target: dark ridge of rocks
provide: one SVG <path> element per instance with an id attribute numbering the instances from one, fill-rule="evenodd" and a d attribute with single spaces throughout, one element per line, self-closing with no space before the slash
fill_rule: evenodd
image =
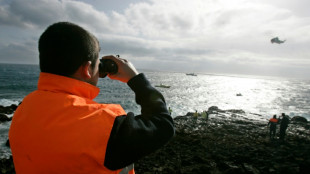
<path id="1" fill-rule="evenodd" d="M 3 122 L 7 121 L 11 121 L 13 119 L 4 114 L 0 113 L 0 123 Z"/>
<path id="2" fill-rule="evenodd" d="M 8 121 L 11 121 L 12 119 L 12 117 L 8 117 L 7 114 L 13 114 L 17 108 L 18 106 L 14 104 L 13 104 L 9 106 L 4 106 L 0 105 L 0 123 Z"/>
<path id="3" fill-rule="evenodd" d="M 8 159 L 0 159 L 0 170 L 1 174 L 15 174 L 15 171 L 13 161 L 12 156 Z"/>
<path id="4" fill-rule="evenodd" d="M 299 116 L 295 116 L 290 120 L 294 122 L 298 122 L 307 123 L 308 122 L 306 118 Z"/>
<path id="5" fill-rule="evenodd" d="M 310 173 L 310 123 L 292 121 L 287 130 L 286 140 L 284 142 L 277 139 L 273 140 L 269 140 L 269 126 L 267 129 L 267 122 L 258 121 L 243 119 L 237 119 L 234 117 L 222 117 L 218 114 L 214 114 L 209 120 L 200 117 L 184 116 L 175 117 L 176 134 L 174 138 L 163 148 L 140 160 L 135 165 L 136 173 L 140 173 L 151 174 L 155 173 L 172 174 L 185 174 L 189 173 L 194 174 L 209 174 L 251 173 L 255 174 L 264 173 Z M 209 113 L 226 113 L 233 115 L 236 111 L 227 110 L 223 110 L 213 107 Z M 241 110 L 236 113 L 243 113 Z M 277 131 L 279 133 L 279 125 Z"/>
<path id="6" fill-rule="evenodd" d="M 9 106 L 1 106 L 0 104 L 0 113 L 5 114 L 10 114 L 14 113 L 14 112 L 18 106 L 14 104 L 13 104 Z"/>
<path id="7" fill-rule="evenodd" d="M 8 138 L 5 144 L 5 146 L 9 147 L 10 149 L 10 142 Z"/>

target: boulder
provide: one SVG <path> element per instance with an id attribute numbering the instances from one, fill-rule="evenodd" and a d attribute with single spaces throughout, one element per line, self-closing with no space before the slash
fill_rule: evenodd
<path id="1" fill-rule="evenodd" d="M 10 143 L 8 138 L 5 144 L 7 147 L 10 147 Z"/>
<path id="2" fill-rule="evenodd" d="M 11 155 L 10 158 L 7 159 L 7 158 L 0 159 L 0 170 L 1 168 L 0 172 L 3 174 L 14 174 L 15 172 L 13 161 L 13 159 Z"/>
<path id="3" fill-rule="evenodd" d="M 210 114 L 214 114 L 220 112 L 222 112 L 222 110 L 221 110 L 216 106 L 213 106 L 209 107 L 207 112 Z"/>
<path id="4" fill-rule="evenodd" d="M 12 114 L 16 109 L 18 106 L 14 104 L 13 104 L 9 106 L 0 106 L 0 113 L 8 114 Z"/>
<path id="5" fill-rule="evenodd" d="M 299 116 L 295 116 L 290 120 L 296 122 L 300 122 L 307 123 L 308 122 L 306 118 Z"/>
<path id="6" fill-rule="evenodd" d="M 0 122 L 10 121 L 12 119 L 7 116 L 7 115 L 0 113 Z"/>
<path id="7" fill-rule="evenodd" d="M 193 112 L 189 112 L 184 116 L 193 116 L 195 114 Z"/>

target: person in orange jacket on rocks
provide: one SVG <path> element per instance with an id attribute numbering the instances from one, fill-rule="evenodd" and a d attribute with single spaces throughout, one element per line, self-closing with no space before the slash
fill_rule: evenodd
<path id="1" fill-rule="evenodd" d="M 277 120 L 276 115 L 274 115 L 273 118 L 270 119 L 268 123 L 269 126 L 270 124 L 270 129 L 269 136 L 270 134 L 270 139 L 274 139 L 276 134 L 276 126 L 278 123 L 278 118 Z"/>
<path id="2" fill-rule="evenodd" d="M 173 120 L 168 111 L 163 95 L 153 87 L 143 74 L 139 74 L 133 65 L 125 59 L 112 56 L 106 56 L 99 60 L 99 42 L 93 35 L 78 25 L 67 22 L 58 22 L 48 27 L 40 37 L 39 44 L 40 73 L 37 90 L 25 97 L 22 103 L 15 112 L 9 132 L 9 137 L 16 173 L 34 174 L 49 173 L 76 173 L 95 174 L 114 173 L 134 173 L 133 163 L 160 148 L 172 138 L 175 132 Z M 141 107 L 141 114 L 136 116 L 132 113 L 127 114 L 119 104 L 100 104 L 92 100 L 99 94 L 99 88 L 96 86 L 99 78 L 106 75 L 113 80 L 118 80 L 127 84 L 134 92 L 136 96 L 136 101 Z M 119 67 L 116 73 L 99 74 L 99 65 L 101 60 L 111 59 Z"/>

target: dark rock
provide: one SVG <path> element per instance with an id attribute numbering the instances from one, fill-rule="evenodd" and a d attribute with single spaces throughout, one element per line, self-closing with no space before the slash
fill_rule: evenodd
<path id="1" fill-rule="evenodd" d="M 175 118 L 176 135 L 168 144 L 156 152 L 138 161 L 135 165 L 136 173 L 196 173 L 214 174 L 229 173 L 248 173 L 252 174 L 267 173 L 308 173 L 310 164 L 310 130 L 304 128 L 306 124 L 289 124 L 285 142 L 279 141 L 278 139 L 270 140 L 266 122 L 249 120 L 241 117 L 218 117 L 222 112 L 232 115 L 235 111 L 222 110 L 215 106 L 209 108 L 208 112 L 215 114 L 211 119 L 207 120 L 200 117 L 194 118 L 188 114 L 188 116 L 179 116 Z M 237 110 L 237 114 L 242 114 L 241 110 Z M 153 170 L 155 163 L 159 165 Z M 290 162 L 284 163 L 283 159 Z"/>
<path id="2" fill-rule="evenodd" d="M 9 139 L 7 140 L 5 145 L 8 147 L 10 147 L 10 144 Z"/>
<path id="3" fill-rule="evenodd" d="M 307 123 L 308 122 L 306 118 L 299 116 L 294 116 L 291 120 L 291 121 L 298 122 Z"/>
<path id="4" fill-rule="evenodd" d="M 193 112 L 189 112 L 185 115 L 188 116 L 193 116 L 195 114 Z"/>
<path id="5" fill-rule="evenodd" d="M 9 106 L 1 106 L 0 104 L 0 113 L 9 114 L 15 113 L 14 112 L 17 108 L 18 106 L 14 104 L 13 104 Z"/>
<path id="6" fill-rule="evenodd" d="M 299 163 L 300 173 L 309 173 L 310 169 L 310 159 L 306 160 L 301 161 L 300 165 Z"/>
<path id="7" fill-rule="evenodd" d="M 238 113 L 242 114 L 246 113 L 242 110 L 238 109 L 228 109 L 230 110 L 225 110 L 225 111 L 233 113 Z"/>
<path id="8" fill-rule="evenodd" d="M 259 170 L 254 167 L 253 166 L 246 163 L 244 163 L 243 165 L 244 169 L 245 167 L 246 173 L 253 174 L 259 174 L 260 173 Z"/>
<path id="9" fill-rule="evenodd" d="M 7 115 L 0 113 L 0 122 L 11 121 L 11 117 L 10 119 Z"/>
<path id="10" fill-rule="evenodd" d="M 214 113 L 220 112 L 223 110 L 221 110 L 216 106 L 212 106 L 210 107 L 209 107 L 207 112 L 211 114 Z"/>
<path id="11" fill-rule="evenodd" d="M 1 168 L 0 172 L 3 174 L 15 174 L 15 171 L 12 157 L 11 155 L 10 158 L 6 159 L 6 158 L 4 159 L 0 159 L 0 170 Z"/>

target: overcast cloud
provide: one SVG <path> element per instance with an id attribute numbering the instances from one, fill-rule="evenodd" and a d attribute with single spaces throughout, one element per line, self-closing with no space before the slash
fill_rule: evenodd
<path id="1" fill-rule="evenodd" d="M 130 0 L 126 1 L 117 0 L 113 1 L 103 0 L 76 1 L 70 0 L 0 0 L 0 63 L 29 63 L 38 64 L 37 41 L 41 33 L 52 23 L 60 21 L 68 21 L 76 23 L 84 27 L 91 32 L 99 39 L 103 54 L 118 54 L 132 61 L 138 68 L 190 72 L 223 73 L 288 76 L 306 78 L 310 77 L 310 13 L 308 9 L 310 1 L 306 0 L 250 0 L 193 0 L 189 1 L 185 0 Z M 270 43 L 270 39 L 277 36 L 287 41 L 280 45 Z"/>

